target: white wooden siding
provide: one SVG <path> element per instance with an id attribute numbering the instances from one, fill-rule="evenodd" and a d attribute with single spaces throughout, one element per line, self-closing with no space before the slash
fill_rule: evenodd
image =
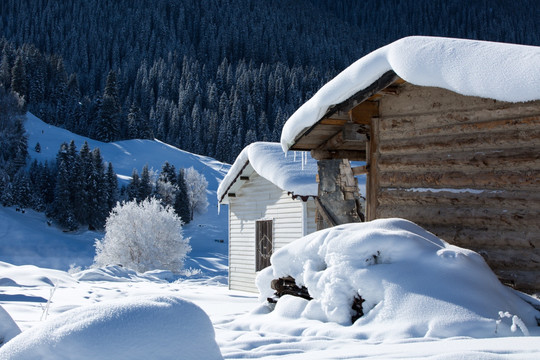
<path id="1" fill-rule="evenodd" d="M 262 219 L 273 219 L 273 245 L 274 251 L 303 236 L 303 221 L 302 200 L 292 200 L 290 195 L 256 173 L 253 173 L 250 178 L 241 188 L 236 191 L 236 197 L 229 198 L 229 289 L 257 292 L 255 284 L 255 221 Z M 307 215 L 311 215 L 306 222 L 308 233 L 315 231 L 314 200 L 310 199 L 307 204 Z"/>

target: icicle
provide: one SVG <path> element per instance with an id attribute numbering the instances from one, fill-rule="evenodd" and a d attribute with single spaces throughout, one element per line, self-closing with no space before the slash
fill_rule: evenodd
<path id="1" fill-rule="evenodd" d="M 220 210 L 221 204 L 222 203 L 218 202 L 218 215 L 220 215 Z"/>
<path id="2" fill-rule="evenodd" d="M 294 153 L 293 162 L 297 162 L 296 161 L 297 152 L 295 150 Z"/>

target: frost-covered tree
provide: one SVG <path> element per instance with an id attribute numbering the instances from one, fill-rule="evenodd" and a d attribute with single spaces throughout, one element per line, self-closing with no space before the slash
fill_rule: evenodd
<path id="1" fill-rule="evenodd" d="M 207 189 L 208 183 L 205 176 L 196 171 L 193 167 L 187 168 L 184 173 L 184 177 L 187 189 L 187 195 L 190 207 L 190 219 L 192 220 L 195 213 L 201 214 L 206 212 L 208 206 L 207 195 Z"/>
<path id="2" fill-rule="evenodd" d="M 182 269 L 186 255 L 191 251 L 188 238 L 183 237 L 182 221 L 170 206 L 164 207 L 155 197 L 139 202 L 133 201 L 118 203 L 111 213 L 106 222 L 105 231 L 105 237 L 101 240 L 96 240 L 96 255 L 94 259 L 94 266 L 98 267 L 113 264 L 119 264 L 139 272 L 143 272 L 156 269 L 169 270 L 176 274 Z"/>

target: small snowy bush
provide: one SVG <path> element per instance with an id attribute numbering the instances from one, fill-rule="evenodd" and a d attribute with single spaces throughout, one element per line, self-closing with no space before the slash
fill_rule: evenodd
<path id="1" fill-rule="evenodd" d="M 94 261 L 94 266 L 99 267 L 111 264 L 119 264 L 139 272 L 144 272 L 156 269 L 168 270 L 178 274 L 182 269 L 185 257 L 191 250 L 189 243 L 189 238 L 183 238 L 183 223 L 170 206 L 163 207 L 158 199 L 152 198 L 140 202 L 133 201 L 120 203 L 112 210 L 105 227 L 106 234 L 102 240 L 95 240 L 96 254 Z"/>

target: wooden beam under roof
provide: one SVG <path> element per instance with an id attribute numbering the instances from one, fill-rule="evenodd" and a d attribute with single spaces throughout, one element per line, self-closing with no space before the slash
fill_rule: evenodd
<path id="1" fill-rule="evenodd" d="M 358 92 L 343 102 L 332 106 L 320 120 L 295 138 L 294 144 L 290 148 L 290 150 L 312 150 L 316 149 L 340 132 L 342 127 L 346 124 L 351 122 L 366 125 L 370 125 L 370 119 L 378 115 L 378 101 L 372 101 L 371 97 L 395 83 L 403 82 L 393 71 L 389 71 L 384 74 L 376 81 L 365 89 Z"/>

